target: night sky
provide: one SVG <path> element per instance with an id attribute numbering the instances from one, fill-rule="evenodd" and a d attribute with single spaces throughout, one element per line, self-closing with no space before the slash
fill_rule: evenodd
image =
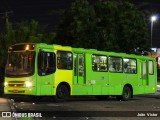
<path id="1" fill-rule="evenodd" d="M 64 10 L 68 8 L 73 0 L 0 0 L 0 13 L 2 13 L 6 11 L 13 11 L 13 13 L 8 15 L 11 15 L 9 16 L 13 23 L 15 20 L 16 22 L 19 21 L 33 19 L 40 22 L 40 23 L 45 24 L 55 24 L 57 23 L 59 19 L 59 15 L 58 11 Z M 1 17 L 3 16 L 1 15 L 0 15 Z"/>
<path id="2" fill-rule="evenodd" d="M 45 24 L 43 25 L 49 24 L 50 26 L 54 26 L 57 24 L 58 24 L 60 17 L 59 11 L 67 9 L 70 5 L 73 0 L 0 0 L 0 25 L 1 25 L 5 22 L 4 19 L 4 15 L 3 13 L 7 11 L 10 12 L 12 11 L 12 13 L 9 13 L 9 21 L 13 22 L 20 22 L 20 21 L 33 19 L 37 21 L 39 21 L 40 24 Z M 152 45 L 155 47 L 160 47 L 160 0 L 131 0 L 134 2 L 132 3 L 138 4 L 145 1 L 146 2 L 150 2 L 151 4 L 146 8 L 150 11 L 159 15 L 159 19 L 154 23 L 153 32 L 153 41 Z M 90 0 L 91 2 L 96 1 L 94 0 Z"/>

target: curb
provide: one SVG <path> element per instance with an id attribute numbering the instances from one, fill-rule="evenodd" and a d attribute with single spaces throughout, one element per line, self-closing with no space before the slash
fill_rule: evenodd
<path id="1" fill-rule="evenodd" d="M 15 104 L 15 103 L 13 99 L 9 100 L 8 98 L 8 103 L 11 110 L 11 112 L 12 112 L 16 113 Z M 12 117 L 13 119 L 18 120 L 18 118 L 16 117 Z"/>

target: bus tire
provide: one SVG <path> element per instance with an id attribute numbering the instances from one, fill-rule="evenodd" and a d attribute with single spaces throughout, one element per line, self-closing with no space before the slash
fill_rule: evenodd
<path id="1" fill-rule="evenodd" d="M 125 86 L 123 89 L 122 95 L 118 96 L 117 95 L 117 100 L 127 101 L 131 98 L 132 94 L 131 89 L 129 86 Z"/>
<path id="2" fill-rule="evenodd" d="M 69 97 L 69 92 L 68 88 L 64 85 L 60 84 L 62 85 L 58 85 L 56 92 L 56 94 L 54 98 L 55 101 L 58 102 L 62 102 L 66 101 Z"/>

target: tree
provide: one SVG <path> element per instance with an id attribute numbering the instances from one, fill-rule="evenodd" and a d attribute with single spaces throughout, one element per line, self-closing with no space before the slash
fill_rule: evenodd
<path id="1" fill-rule="evenodd" d="M 76 0 L 76 1 L 72 3 L 71 7 L 66 11 L 60 24 L 58 28 L 57 37 L 58 41 L 56 42 L 59 44 L 66 45 L 70 45 L 75 47 L 94 48 L 99 49 L 97 50 L 113 51 L 131 53 L 135 52 L 135 48 L 146 49 L 149 47 L 148 42 L 149 36 L 148 38 L 148 33 L 147 24 L 144 18 L 144 16 L 142 12 L 137 9 L 135 5 L 127 1 L 118 0 L 97 0 L 97 1 L 94 6 L 89 5 L 88 1 L 86 0 Z"/>
<path id="2" fill-rule="evenodd" d="M 119 5 L 119 9 L 120 11 L 119 16 L 119 20 L 118 24 L 120 32 L 119 38 L 120 38 L 118 44 L 124 49 L 121 49 L 122 52 L 126 52 L 133 53 L 136 48 L 140 48 L 142 50 L 147 50 L 149 48 L 148 39 L 149 39 L 147 23 L 145 20 L 145 18 L 144 14 L 137 9 L 136 6 L 128 2 L 123 2 L 122 5 Z M 123 37 L 120 37 L 121 35 Z"/>
<path id="3" fill-rule="evenodd" d="M 111 51 L 120 51 L 120 47 L 118 43 L 117 45 L 118 39 L 118 35 L 119 31 L 118 28 L 119 26 L 117 25 L 119 20 L 117 19 L 119 10 L 117 4 L 117 2 L 111 1 L 103 1 L 99 0 L 95 5 L 94 10 L 95 8 L 96 22 L 96 26 L 98 30 L 97 33 L 99 37 L 99 40 L 98 49 L 102 50 Z"/>
<path id="4" fill-rule="evenodd" d="M 94 39 L 93 39 L 92 35 L 95 35 L 91 33 L 96 31 L 94 31 L 94 20 L 92 15 L 91 12 L 92 9 L 91 9 L 87 0 L 76 0 L 76 1 L 72 3 L 71 7 L 65 13 L 61 21 L 57 31 L 57 43 L 59 44 L 66 45 L 70 45 L 76 47 L 91 47 L 88 45 L 91 45 Z"/>
<path id="5" fill-rule="evenodd" d="M 117 0 L 107 0 L 109 1 L 104 0 L 100 0 L 96 3 L 95 7 L 95 11 L 97 20 L 97 25 L 95 26 L 99 27 L 100 40 L 101 46 L 99 43 L 99 49 L 103 48 L 103 50 L 130 53 L 134 53 L 135 49 L 139 48 L 142 50 L 146 49 L 145 50 L 149 48 L 148 41 L 149 37 L 148 36 L 148 30 L 146 21 L 145 21 L 143 13 L 138 10 L 135 5 L 130 3 L 130 2 L 118 0 L 120 1 L 117 2 Z"/>
<path id="6" fill-rule="evenodd" d="M 0 79 L 3 80 L 4 75 L 4 71 L 7 59 L 7 55 L 8 47 L 14 44 L 21 43 L 35 43 L 42 42 L 49 43 L 53 43 L 55 38 L 56 34 L 55 32 L 51 32 L 47 33 L 45 32 L 47 28 L 46 27 L 42 29 L 40 25 L 39 25 L 37 21 L 33 20 L 29 21 L 31 22 L 27 21 L 23 21 L 19 23 L 13 25 L 11 22 L 8 22 L 6 26 L 7 26 L 5 31 L 0 31 L 0 59 Z"/>

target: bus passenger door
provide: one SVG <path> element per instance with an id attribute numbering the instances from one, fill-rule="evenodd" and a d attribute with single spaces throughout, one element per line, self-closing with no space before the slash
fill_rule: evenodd
<path id="1" fill-rule="evenodd" d="M 145 60 L 141 60 L 140 65 L 140 84 L 143 85 L 148 85 L 148 77 L 147 66 L 147 62 Z"/>
<path id="2" fill-rule="evenodd" d="M 36 85 L 37 89 L 37 95 L 53 95 L 53 85 L 54 77 L 54 73 L 56 69 L 55 64 L 56 64 L 55 60 L 56 61 L 55 55 L 52 49 L 39 49 L 38 57 L 38 61 L 37 66 L 38 66 L 37 83 L 36 81 L 37 87 Z"/>
<path id="3" fill-rule="evenodd" d="M 74 54 L 73 58 L 74 56 L 74 84 L 84 84 L 85 82 L 84 77 L 85 73 L 84 62 L 84 54 Z"/>

